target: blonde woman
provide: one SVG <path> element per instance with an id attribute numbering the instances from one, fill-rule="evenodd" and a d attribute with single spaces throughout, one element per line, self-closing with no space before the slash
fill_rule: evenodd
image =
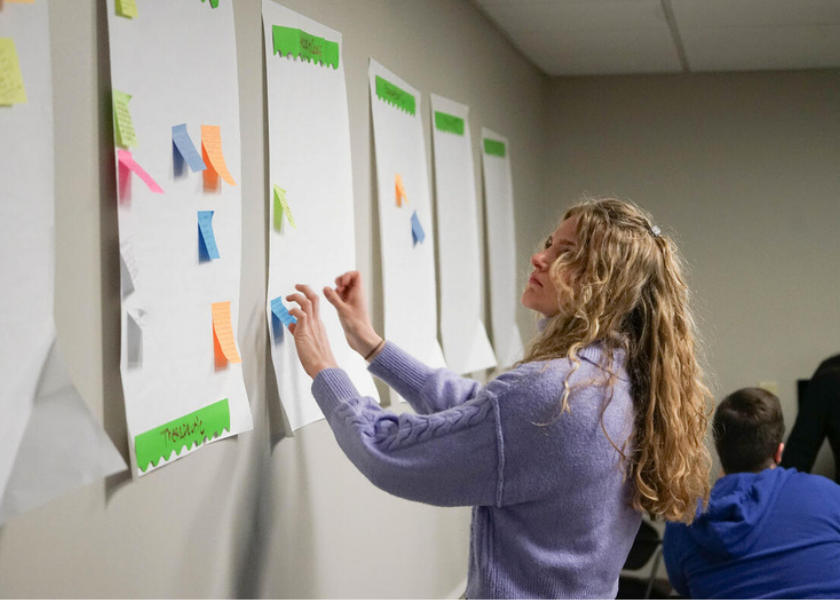
<path id="1" fill-rule="evenodd" d="M 287 299 L 300 305 L 290 311 L 298 320 L 291 328 L 303 367 L 314 380 L 312 390 L 345 454 L 373 484 L 392 494 L 438 506 L 474 506 L 467 597 L 615 597 L 619 574 L 644 513 L 674 521 L 692 522 L 699 500 L 708 500 L 710 459 L 703 440 L 707 424 L 707 392 L 695 356 L 693 323 L 675 246 L 638 207 L 608 198 L 572 206 L 543 248 L 532 256 L 533 271 L 521 298 L 522 304 L 542 315 L 539 332 L 519 364 L 483 387 L 446 369 L 430 369 L 378 335 L 370 324 L 359 273 L 344 274 L 323 294 L 338 312 L 350 346 L 370 361 L 369 370 L 407 399 L 418 413 L 395 415 L 359 394 L 333 357 L 319 317 L 319 297 L 303 284 Z"/>

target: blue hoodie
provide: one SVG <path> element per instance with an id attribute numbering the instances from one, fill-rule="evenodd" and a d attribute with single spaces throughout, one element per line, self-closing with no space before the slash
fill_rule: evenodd
<path id="1" fill-rule="evenodd" d="M 798 472 L 794 469 L 774 468 L 755 473 L 738 473 L 721 477 L 713 488 L 708 511 L 699 515 L 691 526 L 668 522 L 663 544 L 663 553 L 670 581 L 678 593 L 685 597 L 700 598 L 840 598 L 840 486 L 827 478 Z"/>

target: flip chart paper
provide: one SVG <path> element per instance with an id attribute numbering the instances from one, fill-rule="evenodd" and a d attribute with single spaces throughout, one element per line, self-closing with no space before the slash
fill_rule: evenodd
<path id="1" fill-rule="evenodd" d="M 219 0 L 210 0 L 210 4 L 213 9 L 218 8 L 219 4 Z M 202 0 L 202 2 L 205 2 L 205 0 Z"/>
<path id="2" fill-rule="evenodd" d="M 423 242 L 425 238 L 425 234 L 416 212 L 416 211 L 412 214 L 411 221 L 411 227 L 414 246 Z"/>
<path id="3" fill-rule="evenodd" d="M 479 223 L 477 206 L 476 179 L 468 118 L 469 110 L 467 106 L 431 93 L 431 108 L 435 116 L 433 138 L 436 199 L 436 216 L 439 265 L 441 337 L 447 363 L 451 369 L 459 373 L 469 373 L 496 366 L 496 358 L 481 317 L 484 298 L 483 292 L 482 261 L 479 242 Z M 439 115 L 447 115 L 444 122 Z"/>
<path id="4" fill-rule="evenodd" d="M 208 161 L 209 170 L 213 171 L 227 183 L 233 186 L 237 184 L 228 170 L 222 149 L 222 144 L 220 126 L 215 126 L 201 125 L 202 145 L 205 161 Z"/>
<path id="5" fill-rule="evenodd" d="M 509 367 L 522 357 L 523 349 L 520 333 L 515 318 L 520 290 L 517 280 L 513 189 L 507 139 L 483 127 L 481 136 L 484 141 L 483 164 L 490 275 L 491 309 L 493 341 L 499 367 Z"/>
<path id="6" fill-rule="evenodd" d="M 138 19 L 125 19 L 116 15 L 114 0 L 106 0 L 112 88 L 135 94 L 129 104 L 140 145 L 130 148 L 133 161 L 143 167 L 166 192 L 166 197 L 155 194 L 130 171 L 131 201 L 117 204 L 120 241 L 130 240 L 140 278 L 134 280 L 135 292 L 122 296 L 121 367 L 132 474 L 136 477 L 145 476 L 204 447 L 209 442 L 250 430 L 254 426 L 243 378 L 243 364 L 229 361 L 216 337 L 211 304 L 220 300 L 229 301 L 226 323 L 234 350 L 233 332 L 239 330 L 242 211 L 241 187 L 224 184 L 218 167 L 200 155 L 207 150 L 201 126 L 213 124 L 226 175 L 238 178 L 240 170 L 240 113 L 233 3 L 221 1 L 215 10 L 198 0 L 141 0 Z M 197 446 L 191 445 L 140 470 L 135 445 L 138 436 L 218 402 L 228 398 L 231 428 Z M 200 232 L 198 212 L 213 212 L 211 230 L 219 257 L 203 263 L 199 252 L 209 238 Z M 135 325 L 130 317 L 145 310 L 140 326 L 142 363 L 135 364 Z M 205 191 L 202 180 L 209 171 L 221 185 Z M 193 172 L 204 160 L 204 171 Z M 115 169 L 121 166 L 115 151 Z"/>
<path id="7" fill-rule="evenodd" d="M 292 227 L 296 228 L 295 221 L 290 207 L 286 198 L 286 190 L 274 184 L 274 226 L 277 231 L 282 231 L 282 224 L 284 216 Z"/>
<path id="8" fill-rule="evenodd" d="M 278 54 L 282 57 L 288 56 L 297 57 L 305 60 L 330 66 L 337 70 L 339 61 L 339 43 L 315 36 L 299 29 L 274 25 L 272 31 L 274 54 Z"/>
<path id="9" fill-rule="evenodd" d="M 116 0 L 116 11 L 118 16 L 129 18 L 136 18 L 138 15 L 136 0 Z"/>
<path id="10" fill-rule="evenodd" d="M 112 90 L 112 100 L 115 119 L 115 132 L 117 140 L 117 145 L 126 148 L 137 146 L 138 142 L 131 115 L 128 104 L 132 96 L 117 90 Z"/>
<path id="11" fill-rule="evenodd" d="M 212 222 L 214 211 L 198 211 L 198 223 L 200 243 L 204 252 L 207 256 L 207 260 L 219 259 L 220 255 L 216 243 Z"/>
<path id="12" fill-rule="evenodd" d="M 124 240 L 120 242 L 121 282 L 122 296 L 126 297 L 134 292 L 136 288 L 136 283 L 139 277 L 139 271 L 130 240 Z"/>
<path id="13" fill-rule="evenodd" d="M 120 173 L 121 179 L 120 185 L 122 190 L 123 182 L 123 176 L 130 177 L 130 172 L 138 175 L 153 193 L 162 194 L 163 190 L 151 176 L 134 160 L 131 152 L 127 150 L 118 150 L 118 159 L 120 164 L 123 168 Z"/>
<path id="14" fill-rule="evenodd" d="M 173 143 L 177 151 L 193 172 L 199 172 L 206 170 L 206 165 L 199 154 L 190 137 L 187 130 L 186 124 L 182 124 L 173 126 L 172 133 Z"/>
<path id="15" fill-rule="evenodd" d="M 213 328 L 214 334 L 224 355 L 230 363 L 240 363 L 241 359 L 239 355 L 234 337 L 231 321 L 230 306 L 230 302 L 219 302 L 212 305 L 213 323 Z"/>
<path id="16" fill-rule="evenodd" d="M 17 52 L 14 40 L 10 38 L 0 38 L 0 105 L 8 105 L 26 103 L 27 99 L 22 76 Z"/>
<path id="17" fill-rule="evenodd" d="M 431 201 L 422 122 L 419 115 L 420 93 L 376 61 L 370 60 L 369 81 L 374 134 L 380 226 L 384 304 L 385 336 L 428 365 L 435 367 L 446 366 L 437 338 L 438 323 L 435 264 Z M 405 190 L 410 191 L 412 212 L 422 225 L 425 243 L 414 243 L 417 233 L 410 234 L 411 215 L 393 200 L 395 174 L 399 174 Z M 405 109 L 410 97 L 412 110 Z"/>
<path id="18" fill-rule="evenodd" d="M 155 467 L 161 459 L 170 460 L 172 454 L 179 455 L 183 449 L 201 445 L 206 441 L 221 436 L 224 432 L 230 430 L 230 412 L 228 400 L 225 399 L 167 423 L 135 437 L 135 451 L 138 468 L 142 471 L 146 471 L 150 465 Z"/>
<path id="19" fill-rule="evenodd" d="M 142 311 L 138 310 L 129 310 L 127 313 L 127 341 L 128 367 L 134 369 L 142 367 L 143 359 L 143 327 L 144 315 Z"/>
<path id="20" fill-rule="evenodd" d="M 342 34 L 270 1 L 266 0 L 262 5 L 268 115 L 269 175 L 270 187 L 265 191 L 270 210 L 269 251 L 269 281 L 265 302 L 266 320 L 272 333 L 271 356 L 281 401 L 292 428 L 297 429 L 323 416 L 311 392 L 311 380 L 300 365 L 292 334 L 288 334 L 272 306 L 272 301 L 286 296 L 299 283 L 308 283 L 316 292 L 333 283 L 338 274 L 356 269 L 353 188 L 349 119 L 344 64 L 340 57 Z M 377 399 L 376 387 L 363 359 L 348 346 L 336 313 L 325 300 L 321 316 L 337 362 L 348 374 L 360 393 Z M 333 64 L 326 66 L 288 55 L 282 58 L 274 52 L 274 26 L 301 31 L 316 38 L 336 43 L 337 51 Z M 292 218 L 286 213 L 281 198 L 294 214 L 295 229 L 282 221 Z M 286 192 L 275 193 L 275 184 Z"/>
<path id="21" fill-rule="evenodd" d="M 20 7 L 6 6 L 0 15 L 0 39 L 14 39 L 20 70 L 25 77 L 28 102 L 9 108 L 0 106 L 0 281 L 8 282 L 0 296 L 0 434 L 0 525 L 19 514 L 40 505 L 76 487 L 125 469 L 125 465 L 86 403 L 78 394 L 62 361 L 54 323 L 55 189 L 53 102 L 48 2 L 40 2 Z M 57 302 L 74 302 L 60 293 Z"/>
<path id="22" fill-rule="evenodd" d="M 402 178 L 399 174 L 395 174 L 395 185 L 396 203 L 397 207 L 402 207 L 403 203 L 408 204 L 408 200 Z"/>

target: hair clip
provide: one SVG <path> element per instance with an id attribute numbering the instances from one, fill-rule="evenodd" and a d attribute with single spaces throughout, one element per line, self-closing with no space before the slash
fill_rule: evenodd
<path id="1" fill-rule="evenodd" d="M 650 231 L 653 236 L 653 237 L 657 237 L 657 238 L 661 236 L 661 231 L 659 227 L 655 225 L 651 227 Z"/>

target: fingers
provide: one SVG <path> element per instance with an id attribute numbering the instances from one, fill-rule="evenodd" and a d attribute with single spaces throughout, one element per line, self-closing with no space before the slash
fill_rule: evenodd
<path id="1" fill-rule="evenodd" d="M 312 302 L 301 293 L 294 293 L 286 296 L 286 300 L 290 302 L 295 302 L 300 305 L 303 312 L 308 314 L 312 314 L 313 312 Z M 293 309 L 289 311 L 292 315 L 294 310 L 301 310 L 299 309 Z"/>
<path id="2" fill-rule="evenodd" d="M 329 302 L 338 310 L 342 310 L 345 308 L 345 304 L 337 291 L 329 287 L 325 287 L 323 290 L 324 295 Z"/>
<path id="3" fill-rule="evenodd" d="M 303 284 L 298 284 L 294 287 L 298 290 L 301 291 L 310 302 L 312 306 L 312 312 L 316 317 L 319 313 L 319 307 L 320 299 L 316 293 L 307 285 Z"/>

